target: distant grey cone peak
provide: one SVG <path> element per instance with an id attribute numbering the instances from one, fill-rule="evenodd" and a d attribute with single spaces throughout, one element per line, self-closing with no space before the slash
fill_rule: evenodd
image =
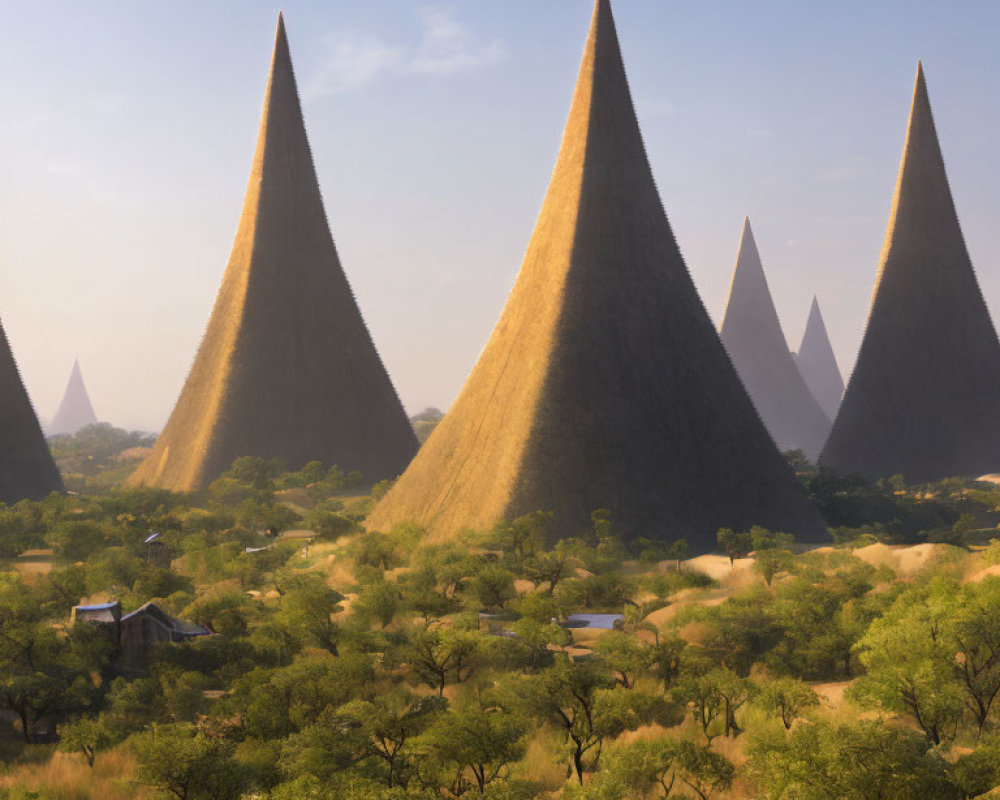
<path id="1" fill-rule="evenodd" d="M 976 279 L 950 191 L 922 68 L 918 66 L 908 129 L 868 321 L 856 363 L 820 464 L 840 473 L 859 473 L 872 479 L 899 474 L 914 483 L 954 476 L 975 476 L 1000 470 L 1000 425 L 996 424 L 1000 401 L 1000 344 Z"/>
<path id="2" fill-rule="evenodd" d="M 748 217 L 744 222 L 738 255 L 720 335 L 728 353 L 761 418 L 779 449 L 783 451 L 801 449 L 812 461 L 817 458 L 830 427 L 830 419 L 804 381 L 789 350 L 773 301 Z"/>
<path id="3" fill-rule="evenodd" d="M 801 344 L 795 356 L 795 362 L 807 385 L 818 402 L 830 419 L 835 419 L 844 391 L 844 383 L 827 331 L 817 298 L 814 296 Z"/>
<path id="4" fill-rule="evenodd" d="M 84 383 L 78 360 L 74 360 L 73 368 L 62 399 L 57 411 L 47 429 L 47 433 L 51 435 L 74 434 L 83 428 L 98 423 L 97 418 Z"/>

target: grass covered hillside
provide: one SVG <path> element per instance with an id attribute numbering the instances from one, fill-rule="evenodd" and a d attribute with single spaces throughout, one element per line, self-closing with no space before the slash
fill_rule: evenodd
<path id="1" fill-rule="evenodd" d="M 196 494 L 116 488 L 123 467 L 114 454 L 86 459 L 87 433 L 60 443 L 59 459 L 98 463 L 78 492 L 0 509 L 0 798 L 147 800 L 451 798 L 625 800 L 656 798 L 833 800 L 979 798 L 1000 785 L 1000 738 L 994 701 L 1000 689 L 1000 543 L 995 541 L 1000 489 L 958 480 L 918 487 L 832 478 L 798 462 L 799 474 L 835 532 L 833 545 L 806 550 L 780 531 L 720 531 L 718 553 L 691 557 L 683 540 L 630 540 L 608 512 L 596 509 L 586 530 L 553 531 L 549 514 L 538 512 L 440 545 L 425 545 L 416 526 L 364 534 L 359 523 L 386 487 L 364 488 L 363 477 L 314 463 L 294 473 L 259 459 L 241 459 L 206 491 Z M 113 602 L 142 615 L 150 602 L 182 629 L 209 633 L 175 641 L 150 641 L 132 655 L 125 626 L 71 619 L 72 607 Z"/>

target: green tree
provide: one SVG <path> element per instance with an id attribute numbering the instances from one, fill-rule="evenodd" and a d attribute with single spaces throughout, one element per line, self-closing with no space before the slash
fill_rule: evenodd
<path id="1" fill-rule="evenodd" d="M 736 532 L 728 528 L 720 528 L 717 533 L 717 541 L 719 545 L 730 559 L 732 565 L 736 558 L 742 558 L 748 555 L 753 549 L 753 540 L 752 535 L 748 532 Z"/>
<path id="2" fill-rule="evenodd" d="M 486 701 L 464 700 L 453 704 L 445 714 L 438 718 L 421 740 L 433 772 L 440 776 L 449 776 L 443 781 L 439 778 L 437 782 L 454 796 L 460 796 L 472 785 L 482 796 L 491 784 L 504 776 L 510 764 L 521 758 L 525 751 L 529 722 L 527 718 L 511 710 Z"/>
<path id="3" fill-rule="evenodd" d="M 355 544 L 354 549 L 355 558 L 358 564 L 373 567 L 384 571 L 397 567 L 397 543 L 389 535 L 375 531 L 360 534 Z"/>
<path id="4" fill-rule="evenodd" d="M 520 565 L 532 559 L 544 549 L 554 512 L 535 511 L 517 518 L 512 521 L 502 520 L 495 526 L 489 539 L 489 544 L 503 551 L 504 555 L 515 564 Z"/>
<path id="5" fill-rule="evenodd" d="M 957 588 L 947 583 L 933 582 L 902 594 L 883 616 L 873 622 L 868 631 L 856 646 L 860 660 L 867 671 L 851 689 L 851 694 L 860 701 L 908 713 L 935 746 L 954 733 L 962 714 L 964 704 L 962 686 L 955 676 L 955 652 L 947 634 L 955 607 Z"/>
<path id="6" fill-rule="evenodd" d="M 602 768 L 583 791 L 569 794 L 570 798 L 581 797 L 590 800 L 628 800 L 640 797 L 680 798 L 689 797 L 685 791 L 692 791 L 699 800 L 710 800 L 717 792 L 726 790 L 732 785 L 735 769 L 732 763 L 706 746 L 699 746 L 693 742 L 661 736 L 657 738 L 641 740 L 618 746 L 609 752 Z"/>
<path id="7" fill-rule="evenodd" d="M 486 564 L 471 577 L 467 586 L 467 591 L 475 601 L 476 610 L 501 610 L 516 594 L 514 587 L 515 575 L 498 564 Z"/>
<path id="8" fill-rule="evenodd" d="M 375 620 L 384 628 L 388 627 L 397 614 L 402 608 L 402 600 L 399 588 L 392 581 L 378 580 L 363 588 L 354 605 L 355 613 Z"/>
<path id="9" fill-rule="evenodd" d="M 290 631 L 301 636 L 305 644 L 322 648 L 336 656 L 339 651 L 340 628 L 332 616 L 342 610 L 343 595 L 328 586 L 323 576 L 313 573 L 296 573 L 281 582 L 282 599 L 278 618 Z"/>
<path id="10" fill-rule="evenodd" d="M 59 749 L 65 752 L 78 752 L 83 754 L 90 768 L 93 768 L 97 753 L 106 749 L 117 742 L 118 738 L 102 719 L 93 717 L 82 717 L 60 726 L 60 738 Z"/>
<path id="11" fill-rule="evenodd" d="M 614 673 L 619 684 L 626 689 L 632 688 L 636 677 L 651 666 L 651 649 L 632 635 L 623 631 L 609 631 L 600 637 L 595 645 L 595 651 L 601 655 L 605 663 Z"/>
<path id="12" fill-rule="evenodd" d="M 757 551 L 773 549 L 789 549 L 794 542 L 794 536 L 790 534 L 770 531 L 760 526 L 754 526 L 750 529 L 749 534 L 752 544 L 753 550 Z"/>
<path id="13" fill-rule="evenodd" d="M 72 562 L 84 561 L 93 553 L 101 550 L 107 541 L 107 533 L 101 525 L 93 521 L 75 521 L 60 524 L 53 533 L 52 538 L 53 543 L 65 559 Z"/>
<path id="14" fill-rule="evenodd" d="M 572 766 L 580 784 L 588 765 L 597 763 L 605 739 L 656 720 L 674 722 L 677 710 L 663 698 L 617 688 L 615 679 L 606 665 L 599 660 L 577 663 L 560 654 L 552 667 L 534 676 L 524 697 L 529 709 L 566 732 Z"/>
<path id="15" fill-rule="evenodd" d="M 354 728 L 359 735 L 359 759 L 370 758 L 384 763 L 386 787 L 391 789 L 395 786 L 407 787 L 412 769 L 411 758 L 412 740 L 424 732 L 445 705 L 443 698 L 416 696 L 400 686 L 384 693 L 379 693 L 368 699 L 356 699 L 339 708 L 336 713 L 344 725 Z"/>
<path id="16" fill-rule="evenodd" d="M 773 579 L 779 572 L 786 571 L 792 566 L 793 557 L 790 551 L 783 549 L 772 548 L 768 549 L 757 550 L 754 560 L 754 568 L 761 576 L 769 588 L 772 584 Z"/>
<path id="17" fill-rule="evenodd" d="M 97 701 L 99 692 L 92 675 L 105 666 L 111 654 L 112 641 L 94 626 L 79 624 L 62 636 L 51 624 L 41 620 L 41 611 L 30 591 L 17 581 L 0 579 L 0 708 L 12 712 L 20 721 L 22 735 L 26 743 L 34 742 L 36 728 L 44 718 L 54 722 L 85 712 Z"/>
<path id="18" fill-rule="evenodd" d="M 479 632 L 452 628 L 430 628 L 413 632 L 406 643 L 397 651 L 396 658 L 413 669 L 420 681 L 436 689 L 441 696 L 451 677 L 458 684 L 468 679 L 476 665 L 476 658 L 483 646 L 483 637 Z"/>
<path id="19" fill-rule="evenodd" d="M 819 698 L 815 691 L 806 683 L 794 678 L 782 677 L 766 679 L 762 682 L 754 696 L 752 703 L 769 715 L 779 717 L 786 729 L 790 729 L 793 721 L 805 711 L 819 705 Z"/>
<path id="20" fill-rule="evenodd" d="M 1000 742 L 995 735 L 981 738 L 975 750 L 960 757 L 956 761 L 952 775 L 953 782 L 964 792 L 964 796 L 971 798 L 986 797 L 991 790 L 1000 785 Z"/>
<path id="21" fill-rule="evenodd" d="M 156 725 L 148 732 L 140 733 L 134 737 L 133 744 L 138 764 L 135 776 L 140 782 L 173 795 L 180 800 L 238 800 L 245 787 L 245 772 L 232 757 L 232 747 L 223 740 L 209 738 L 189 724 L 178 723 L 170 725 Z"/>
<path id="22" fill-rule="evenodd" d="M 335 709 L 359 695 L 376 677 L 370 657 L 359 653 L 346 653 L 336 658 L 324 651 L 305 656 L 300 656 L 290 665 L 274 669 L 261 668 L 254 670 L 237 680 L 225 708 L 238 717 L 247 734 L 259 739 L 281 739 L 314 724 L 326 709 Z"/>
<path id="23" fill-rule="evenodd" d="M 793 797 L 797 800 L 922 800 L 957 800 L 965 795 L 949 780 L 949 766 L 934 750 L 928 751 L 926 741 L 920 734 L 873 721 L 866 720 L 847 725 L 837 725 L 824 721 L 798 727 L 789 736 L 755 741 L 749 749 L 748 775 L 758 787 L 772 797 Z"/>
<path id="24" fill-rule="evenodd" d="M 548 584 L 545 590 L 546 594 L 551 597 L 559 584 L 572 573 L 572 564 L 576 558 L 574 546 L 563 539 L 550 551 L 540 551 L 525 562 L 522 569 L 525 577 L 539 587 L 544 583 Z"/>
<path id="25" fill-rule="evenodd" d="M 682 563 L 690 557 L 690 546 L 686 539 L 680 538 L 673 541 L 670 545 L 667 551 L 669 558 L 677 562 L 677 571 L 681 573 Z"/>
<path id="26" fill-rule="evenodd" d="M 965 704 L 976 720 L 979 734 L 983 731 L 1000 689 L 1000 578 L 989 576 L 980 582 L 963 585 L 955 598 L 957 607 L 950 616 L 947 626 L 955 654 L 952 666 L 964 688 Z"/>
<path id="27" fill-rule="evenodd" d="M 736 721 L 736 713 L 752 695 L 754 686 L 746 679 L 725 668 L 711 667 L 709 663 L 700 662 L 690 670 L 677 686 L 677 695 L 687 702 L 709 745 L 715 736 L 711 732 L 712 723 L 717 719 L 722 719 L 724 735 L 728 737 L 738 734 L 741 730 Z"/>

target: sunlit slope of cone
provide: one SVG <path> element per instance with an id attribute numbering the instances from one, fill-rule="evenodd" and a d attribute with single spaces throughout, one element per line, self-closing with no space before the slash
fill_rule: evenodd
<path id="1" fill-rule="evenodd" d="M 53 491 L 63 491 L 63 483 L 43 435 L 41 427 L 21 379 L 17 365 L 5 333 L 0 325 L 0 399 L 0 502 L 11 504 L 23 499 L 41 499 Z"/>
<path id="2" fill-rule="evenodd" d="M 478 529 L 537 509 L 555 512 L 555 537 L 582 534 L 594 509 L 609 508 L 626 536 L 686 537 L 698 551 L 712 548 L 719 526 L 743 528 L 758 524 L 816 539 L 823 527 L 755 413 L 689 277 L 658 196 L 633 109 L 609 3 L 598 0 L 560 153 L 522 268 L 498 324 L 455 403 L 406 472 L 369 517 L 368 527 L 385 529 L 407 519 L 426 525 L 435 539 L 445 539 L 465 527 Z"/>
<path id="3" fill-rule="evenodd" d="M 720 336 L 741 379 L 766 427 L 780 450 L 801 449 L 812 461 L 817 458 L 829 431 L 831 421 L 813 396 L 796 366 L 787 344 L 770 292 L 750 224 L 746 218 L 742 232 L 740 247 Z"/>
<path id="4" fill-rule="evenodd" d="M 314 460 L 361 472 L 370 480 L 394 477 L 403 471 L 416 449 L 415 437 L 369 334 L 342 269 L 326 219 L 305 130 L 283 24 L 280 18 L 255 157 L 235 242 L 208 327 L 180 398 L 154 449 L 130 481 L 185 491 L 205 486 L 240 456 L 276 457 L 292 469 Z"/>
<path id="5" fill-rule="evenodd" d="M 835 418 L 844 392 L 844 384 L 819 306 L 818 301 L 814 296 L 807 323 L 799 350 L 795 355 L 795 363 L 812 394 L 830 419 Z"/>
<path id="6" fill-rule="evenodd" d="M 996 425 L 1000 401 L 1000 345 L 976 278 L 962 234 L 946 175 L 922 68 L 918 69 L 907 135 L 869 316 L 858 359 L 820 463 L 840 473 L 858 473 L 873 478 L 898 474 L 918 483 L 950 476 L 975 476 L 1000 469 L 1000 425 Z"/>
<path id="7" fill-rule="evenodd" d="M 98 422 L 97 418 L 84 383 L 78 361 L 75 360 L 64 395 L 56 413 L 51 422 L 47 427 L 47 433 L 51 435 L 74 434 L 81 429 Z"/>

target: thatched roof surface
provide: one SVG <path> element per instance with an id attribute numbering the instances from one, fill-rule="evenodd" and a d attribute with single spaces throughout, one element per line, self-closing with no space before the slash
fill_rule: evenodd
<path id="1" fill-rule="evenodd" d="M 131 481 L 184 491 L 204 487 L 240 456 L 278 458 L 291 470 L 313 460 L 358 471 L 371 481 L 398 476 L 418 448 L 412 430 L 368 332 L 342 268 L 328 226 L 305 129 L 283 23 L 280 16 L 258 140 L 242 215 L 229 261 L 208 327 L 180 398 L 156 446 L 135 473 Z"/>
<path id="2" fill-rule="evenodd" d="M 370 515 L 368 527 L 385 529 L 405 519 L 428 525 L 433 538 L 445 539 L 464 527 L 480 529 L 534 510 L 555 511 L 554 536 L 578 535 L 589 528 L 589 514 L 598 507 L 611 509 L 625 536 L 686 537 L 700 551 L 714 547 L 716 529 L 760 524 L 814 538 L 822 534 L 820 521 L 757 416 L 700 301 L 674 239 L 653 180 L 631 99 L 609 2 L 598 0 L 560 153 L 523 265 L 497 326 L 455 403 L 397 484 Z"/>
<path id="3" fill-rule="evenodd" d="M 977 476 L 1000 468 L 1000 427 L 996 421 L 1000 402 L 1000 346 L 967 251 L 945 171 L 922 68 L 918 68 L 907 135 L 867 325 L 856 364 L 820 463 L 841 473 L 857 472 L 871 478 L 901 474 L 914 483 L 952 476 Z"/>

